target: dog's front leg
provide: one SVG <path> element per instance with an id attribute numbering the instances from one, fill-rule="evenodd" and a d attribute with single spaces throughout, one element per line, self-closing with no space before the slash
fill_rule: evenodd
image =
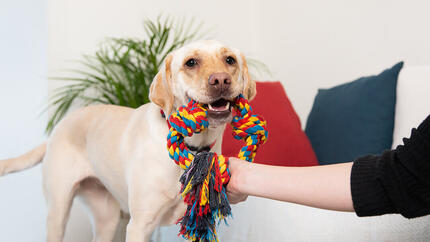
<path id="1" fill-rule="evenodd" d="M 141 178 L 131 183 L 129 189 L 129 198 L 130 220 L 127 226 L 127 233 L 126 242 L 148 242 L 154 229 L 159 225 L 162 217 L 171 206 L 170 205 L 171 199 L 161 192 L 161 186 L 162 182 L 158 179 L 153 179 L 150 181 Z"/>

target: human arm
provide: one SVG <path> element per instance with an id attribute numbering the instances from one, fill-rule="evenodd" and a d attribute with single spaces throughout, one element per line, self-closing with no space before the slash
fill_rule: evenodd
<path id="1" fill-rule="evenodd" d="M 230 158 L 230 167 L 233 175 L 228 185 L 227 189 L 231 198 L 233 203 L 242 201 L 248 195 L 256 196 L 321 208 L 342 211 L 354 211 L 353 208 L 350 189 L 350 174 L 352 163 L 347 163 L 323 166 L 305 167 L 281 167 L 256 164 L 251 164 L 236 158 Z"/>

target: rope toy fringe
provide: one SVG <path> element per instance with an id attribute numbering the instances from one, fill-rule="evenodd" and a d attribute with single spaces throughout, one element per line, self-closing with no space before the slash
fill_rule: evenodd
<path id="1" fill-rule="evenodd" d="M 176 222 L 181 224 L 180 235 L 189 240 L 204 242 L 211 242 L 218 241 L 216 234 L 216 220 L 221 221 L 231 214 L 231 209 L 228 201 L 225 187 L 229 181 L 230 177 L 230 173 L 228 169 L 228 158 L 211 152 L 203 152 L 199 153 L 195 156 L 189 151 L 184 142 L 184 138 L 191 136 L 195 133 L 199 133 L 206 129 L 209 125 L 207 118 L 207 110 L 201 105 L 192 99 L 187 106 L 181 106 L 168 117 L 169 132 L 167 139 L 167 146 L 170 156 L 181 168 L 185 170 L 180 179 L 182 185 L 181 190 L 181 194 L 185 202 L 188 206 L 184 216 Z M 252 109 L 247 100 L 240 94 L 235 101 L 236 114 L 231 123 L 233 127 L 233 134 L 236 139 L 243 139 L 247 145 L 242 147 L 238 155 L 240 159 L 252 162 L 256 154 L 258 147 L 266 141 L 267 137 L 266 121 L 262 117 L 252 114 Z"/>

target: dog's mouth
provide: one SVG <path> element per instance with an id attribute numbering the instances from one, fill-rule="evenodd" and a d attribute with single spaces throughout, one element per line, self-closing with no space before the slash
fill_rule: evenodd
<path id="1" fill-rule="evenodd" d="M 234 107 L 234 102 L 235 98 L 231 96 L 231 98 L 223 96 L 219 96 L 215 98 L 209 96 L 207 101 L 200 100 L 197 98 L 192 98 L 187 92 L 186 97 L 189 99 L 195 100 L 201 104 L 207 111 L 207 117 L 211 126 L 214 127 L 230 122 L 232 119 L 232 110 Z"/>
<path id="2" fill-rule="evenodd" d="M 230 112 L 231 103 L 232 102 L 223 98 L 221 98 L 211 103 L 202 105 L 209 111 L 212 112 Z"/>
<path id="3" fill-rule="evenodd" d="M 229 117 L 231 113 L 231 109 L 233 105 L 232 101 L 222 98 L 219 99 L 213 102 L 207 104 L 203 104 L 203 105 L 207 110 L 207 111 L 209 118 L 216 119 L 225 119 Z"/>

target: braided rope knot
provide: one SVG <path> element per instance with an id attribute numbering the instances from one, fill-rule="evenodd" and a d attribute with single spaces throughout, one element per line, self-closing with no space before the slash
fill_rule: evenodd
<path id="1" fill-rule="evenodd" d="M 183 169 L 185 169 L 190 166 L 192 159 L 193 161 L 194 156 L 185 145 L 184 140 L 185 137 L 191 137 L 195 133 L 199 133 L 206 129 L 209 125 L 207 118 L 207 110 L 200 105 L 195 101 L 190 101 L 187 106 L 183 106 L 179 107 L 176 111 L 169 116 L 168 123 L 170 128 L 169 133 L 167 139 L 167 147 L 169 151 L 169 155 L 171 159 Z"/>
<path id="2" fill-rule="evenodd" d="M 177 222 L 181 224 L 180 234 L 185 238 L 194 241 L 217 241 L 215 226 L 217 219 L 222 220 L 231 214 L 231 209 L 227 198 L 225 186 L 229 181 L 230 177 L 230 173 L 228 169 L 228 158 L 211 152 L 202 152 L 195 155 L 190 152 L 184 141 L 185 137 L 190 137 L 195 133 L 199 133 L 205 130 L 209 125 L 207 117 L 207 110 L 200 104 L 191 99 L 188 105 L 180 107 L 168 117 L 169 132 L 167 139 L 167 147 L 170 158 L 174 160 L 176 164 L 185 170 L 180 179 L 182 185 L 181 190 L 181 194 L 185 202 L 188 206 L 185 215 Z M 233 134 L 236 139 L 243 139 L 246 144 L 240 151 L 238 155 L 239 158 L 251 162 L 254 160 L 256 152 L 260 144 L 263 144 L 267 139 L 266 121 L 262 117 L 252 114 L 252 109 L 243 95 L 239 95 L 235 101 L 236 114 L 232 120 Z"/>
<path id="3" fill-rule="evenodd" d="M 238 155 L 239 158 L 250 162 L 254 160 L 258 147 L 266 142 L 268 133 L 267 131 L 266 122 L 262 117 L 254 114 L 252 114 L 252 109 L 247 100 L 241 95 L 237 98 L 236 102 L 237 112 L 241 115 L 235 115 L 231 123 L 233 130 L 233 134 L 234 138 L 239 140 L 241 139 L 245 140 L 246 145 L 242 147 Z"/>

